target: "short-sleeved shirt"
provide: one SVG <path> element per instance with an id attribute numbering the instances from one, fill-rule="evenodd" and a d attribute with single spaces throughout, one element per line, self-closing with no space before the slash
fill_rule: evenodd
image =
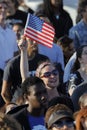
<path id="1" fill-rule="evenodd" d="M 15 57 L 11 60 L 10 60 L 5 68 L 3 78 L 3 80 L 7 81 L 8 83 L 11 82 L 12 82 L 12 88 L 13 92 L 12 90 L 13 94 L 14 92 L 18 85 L 19 86 L 20 86 L 22 79 L 21 80 L 20 67 L 20 55 L 19 55 Z M 40 54 L 37 54 L 33 59 L 29 61 L 29 72 L 31 72 L 31 75 L 35 73 L 36 68 L 38 67 L 38 63 L 42 61 L 48 60 L 48 57 L 45 56 Z"/>

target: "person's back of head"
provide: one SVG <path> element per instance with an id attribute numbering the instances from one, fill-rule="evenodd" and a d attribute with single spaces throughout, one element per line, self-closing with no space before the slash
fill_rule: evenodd
<path id="1" fill-rule="evenodd" d="M 4 114 L 5 113 L 0 113 L 0 130 L 22 130 L 20 124 L 16 121 L 17 120 L 12 117 L 12 116 Z"/>
<path id="2" fill-rule="evenodd" d="M 31 76 L 31 77 L 26 78 L 24 82 L 21 84 L 22 90 L 22 92 L 27 94 L 32 86 L 34 85 L 38 85 L 38 86 L 42 84 L 44 85 L 43 79 L 42 81 L 40 78 L 39 78 L 35 76 Z"/>
<path id="3" fill-rule="evenodd" d="M 78 102 L 81 109 L 86 106 L 87 106 L 87 92 L 83 93 L 80 97 Z"/>
<path id="4" fill-rule="evenodd" d="M 70 97 L 63 95 L 64 96 L 59 96 L 52 99 L 49 103 L 48 107 L 55 106 L 53 105 L 61 104 L 65 105 L 73 111 L 71 112 L 74 112 L 74 108 L 73 103 Z"/>

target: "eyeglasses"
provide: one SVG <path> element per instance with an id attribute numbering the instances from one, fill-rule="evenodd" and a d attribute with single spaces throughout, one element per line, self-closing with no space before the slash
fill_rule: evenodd
<path id="1" fill-rule="evenodd" d="M 52 127 L 58 128 L 62 128 L 65 124 L 67 127 L 73 127 L 74 126 L 74 122 L 72 121 L 58 121 L 58 122 L 53 124 Z"/>
<path id="2" fill-rule="evenodd" d="M 45 77 L 46 78 L 50 77 L 52 75 L 57 76 L 58 75 L 58 71 L 56 70 L 54 70 L 50 72 L 45 72 L 41 77 L 41 78 Z"/>

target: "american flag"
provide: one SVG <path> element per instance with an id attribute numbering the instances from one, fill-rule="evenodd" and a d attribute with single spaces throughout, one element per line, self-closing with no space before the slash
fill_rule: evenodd
<path id="1" fill-rule="evenodd" d="M 29 13 L 27 19 L 26 25 L 24 31 L 24 35 L 29 38 L 37 42 L 38 43 L 39 43 L 51 48 L 53 44 L 53 40 L 55 33 L 54 28 L 48 23 L 42 20 L 38 17 Z"/>

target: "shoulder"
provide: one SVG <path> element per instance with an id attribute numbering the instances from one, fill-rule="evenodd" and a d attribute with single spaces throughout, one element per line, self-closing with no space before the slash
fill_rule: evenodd
<path id="1" fill-rule="evenodd" d="M 46 56 L 42 54 L 37 54 L 36 57 L 41 59 L 45 59 L 43 60 L 47 59 L 46 60 L 50 59 Z"/>
<path id="2" fill-rule="evenodd" d="M 9 66 L 10 67 L 12 65 L 19 64 L 20 62 L 20 55 L 14 57 L 8 62 L 6 67 Z"/>

